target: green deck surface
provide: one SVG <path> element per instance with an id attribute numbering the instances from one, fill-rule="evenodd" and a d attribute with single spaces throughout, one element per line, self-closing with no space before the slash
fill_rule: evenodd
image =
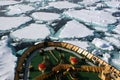
<path id="1" fill-rule="evenodd" d="M 59 60 L 57 62 L 56 60 L 51 54 L 49 51 L 45 51 L 44 54 L 45 55 L 40 55 L 40 52 L 36 51 L 38 53 L 32 58 L 31 63 L 32 67 L 33 65 L 33 69 L 30 70 L 30 80 L 36 79 L 34 78 L 38 76 L 41 74 L 41 71 L 38 70 L 38 64 L 42 63 L 43 59 L 44 61 L 43 57 L 48 56 L 46 57 L 50 57 L 49 58 L 46 63 L 47 67 L 45 71 L 45 73 L 49 73 L 51 71 L 52 67 L 60 63 L 61 60 L 60 55 L 60 54 L 64 54 L 65 57 L 63 61 L 62 59 L 62 63 L 64 63 L 68 64 L 69 63 L 70 65 L 69 58 L 71 56 L 75 56 L 76 58 L 76 56 L 71 53 L 65 51 L 61 51 L 61 53 L 58 51 L 54 50 L 52 51 L 54 56 Z M 98 73 L 88 72 L 76 72 L 79 77 L 79 79 L 77 80 L 100 80 L 98 77 Z M 62 78 L 64 78 L 64 80 L 72 80 L 68 74 Z M 80 59 L 77 57 L 78 58 L 79 62 L 78 66 L 79 65 L 82 65 L 84 63 L 88 65 L 90 65 L 84 62 L 82 63 L 81 59 Z M 48 79 L 45 80 L 56 80 L 55 76 L 52 77 Z"/>

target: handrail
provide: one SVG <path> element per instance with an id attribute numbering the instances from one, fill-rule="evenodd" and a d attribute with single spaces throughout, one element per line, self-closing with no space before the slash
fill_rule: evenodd
<path id="1" fill-rule="evenodd" d="M 69 43 L 63 42 L 43 42 L 41 43 L 40 43 L 36 45 L 34 45 L 29 48 L 24 52 L 23 53 L 21 57 L 19 58 L 18 63 L 16 69 L 15 76 L 14 80 L 19 80 L 19 75 L 22 70 L 25 60 L 26 62 L 26 57 L 27 59 L 29 55 L 33 53 L 32 52 L 38 49 L 44 48 L 47 47 L 60 47 L 71 50 L 72 51 L 76 53 L 77 54 L 78 54 L 82 55 L 86 57 L 86 59 L 90 60 L 94 63 L 95 62 L 97 62 L 101 65 L 108 66 L 112 68 L 111 70 L 113 73 L 114 74 L 118 76 L 120 76 L 120 71 L 114 67 L 109 64 L 98 57 L 81 48 L 75 45 Z"/>

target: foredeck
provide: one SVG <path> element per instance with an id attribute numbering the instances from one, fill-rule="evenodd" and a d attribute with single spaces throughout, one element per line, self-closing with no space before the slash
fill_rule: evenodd
<path id="1" fill-rule="evenodd" d="M 23 54 L 18 61 L 18 65 L 16 69 L 15 80 L 35 80 L 61 80 L 58 78 L 63 78 L 67 80 L 72 80 L 73 78 L 71 77 L 75 76 L 75 79 L 73 80 L 80 80 L 78 79 L 87 80 L 105 80 L 106 76 L 107 75 L 103 75 L 108 73 L 105 72 L 108 71 L 109 75 L 112 80 L 119 80 L 120 78 L 120 71 L 118 70 L 114 67 L 110 65 L 98 57 L 97 57 L 83 49 L 79 47 L 68 43 L 62 42 L 43 42 L 45 43 L 40 43 L 36 45 L 34 45 L 27 49 Z M 78 64 L 74 65 L 71 64 L 69 59 L 71 55 L 78 58 Z M 38 68 L 38 64 L 44 62 L 46 65 L 46 69 L 43 74 L 43 71 L 39 71 Z M 64 67 L 67 63 L 68 64 L 72 67 L 68 67 L 64 68 Z M 52 68 L 57 68 L 55 67 L 61 67 L 60 69 L 58 68 L 58 70 L 57 71 Z M 30 68 L 28 67 L 33 66 Z M 98 76 L 99 73 L 99 78 Z"/>
<path id="2" fill-rule="evenodd" d="M 70 56 L 74 56 L 78 58 L 79 61 L 77 65 L 74 66 L 76 69 L 81 67 L 83 65 L 91 66 L 90 65 L 85 59 L 85 62 L 81 56 L 81 58 L 77 56 L 75 56 L 75 55 L 65 51 L 49 50 L 50 51 L 46 51 L 45 50 L 44 55 L 38 51 L 36 51 L 36 55 L 32 58 L 31 63 L 31 64 L 33 68 L 33 69 L 30 70 L 30 74 L 29 77 L 30 75 L 29 79 L 31 80 L 34 79 L 38 77 L 42 77 L 41 74 L 42 76 L 42 72 L 38 70 L 38 64 L 44 61 L 44 57 L 47 56 L 48 59 L 44 62 L 47 64 L 47 68 L 44 73 L 45 74 L 50 74 L 51 71 L 52 73 L 52 68 L 53 68 L 58 65 L 61 64 L 67 64 L 71 65 L 69 59 Z M 73 78 L 77 78 L 76 80 L 82 79 L 83 80 L 100 80 L 99 76 L 98 78 L 98 74 L 96 71 L 96 73 L 91 71 L 87 72 L 88 71 L 82 71 L 72 70 L 67 72 L 66 71 L 68 69 L 63 70 L 65 71 L 61 71 L 59 73 L 55 73 L 50 77 L 47 79 L 47 78 L 44 80 L 51 80 L 49 79 L 54 80 L 62 80 L 60 79 L 68 80 L 72 80 Z M 61 58 L 60 55 L 64 55 L 64 58 Z M 64 73 L 66 72 L 66 75 L 63 75 L 63 73 Z"/>

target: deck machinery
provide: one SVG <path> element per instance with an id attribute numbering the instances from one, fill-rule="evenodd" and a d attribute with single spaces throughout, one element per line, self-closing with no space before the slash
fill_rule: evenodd
<path id="1" fill-rule="evenodd" d="M 37 44 L 30 47 L 25 51 L 24 50 L 23 54 L 19 57 L 18 62 L 16 69 L 15 76 L 15 80 L 120 80 L 120 71 L 114 67 L 104 61 L 98 57 L 83 49 L 75 45 L 69 43 L 63 42 L 44 42 Z"/>

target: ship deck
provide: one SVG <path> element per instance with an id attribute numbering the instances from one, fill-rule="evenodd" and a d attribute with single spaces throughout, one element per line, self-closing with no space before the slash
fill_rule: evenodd
<path id="1" fill-rule="evenodd" d="M 120 80 L 120 71 L 114 67 L 104 61 L 98 57 L 83 49 L 79 47 L 72 44 L 67 43 L 63 42 L 44 42 L 42 43 L 36 44 L 30 47 L 19 57 L 17 67 L 16 66 L 15 80 L 101 80 L 101 79 L 105 80 L 107 77 L 113 80 Z M 75 57 L 78 59 L 78 63 L 74 65 L 70 63 L 70 56 Z M 45 63 L 46 67 L 46 69 L 41 71 L 38 68 L 38 64 L 42 64 L 40 63 Z"/>
<path id="2" fill-rule="evenodd" d="M 41 62 L 45 62 L 45 63 L 47 67 L 44 73 L 45 74 L 50 74 L 52 72 L 52 68 L 58 65 L 59 64 L 71 64 L 69 58 L 71 56 L 77 57 L 78 61 L 78 64 L 74 65 L 75 67 L 79 67 L 83 65 L 86 65 L 91 66 L 91 64 L 89 64 L 87 60 L 84 59 L 84 61 L 82 56 L 76 56 L 72 51 L 71 53 L 63 50 L 57 50 L 53 49 L 55 50 L 42 51 L 42 52 L 38 50 L 34 52 L 35 54 L 33 58 L 31 60 L 31 64 L 30 64 L 32 67 L 30 71 L 29 72 L 30 76 L 29 74 L 29 79 L 31 80 L 35 80 L 35 78 L 42 75 L 43 74 L 42 72 L 38 70 L 38 64 L 43 63 Z M 73 80 L 71 79 L 75 78 L 75 80 L 100 80 L 99 76 L 98 78 L 98 73 L 93 72 L 89 71 L 91 72 L 83 71 L 75 71 L 71 70 L 67 72 L 66 71 L 65 69 L 64 71 L 60 71 L 60 72 L 55 74 L 50 77 L 45 79 L 46 80 L 64 80 L 62 79 L 67 80 Z M 66 72 L 66 75 L 63 75 L 64 72 Z M 61 57 L 61 55 L 64 55 L 64 57 Z"/>

